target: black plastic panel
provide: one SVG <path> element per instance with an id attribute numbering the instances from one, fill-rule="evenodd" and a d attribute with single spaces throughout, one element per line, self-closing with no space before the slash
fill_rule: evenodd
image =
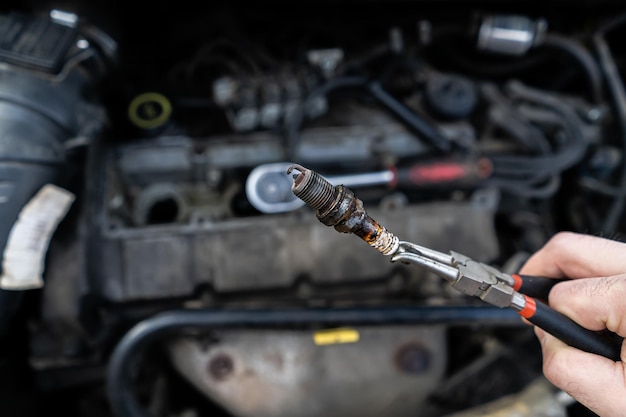
<path id="1" fill-rule="evenodd" d="M 0 16 L 0 61 L 53 73 L 58 72 L 68 51 L 76 36 L 76 29 L 41 18 L 34 18 L 15 13 Z"/>

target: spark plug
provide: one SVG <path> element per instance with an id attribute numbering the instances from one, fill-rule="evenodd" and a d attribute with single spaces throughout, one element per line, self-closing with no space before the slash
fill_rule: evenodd
<path id="1" fill-rule="evenodd" d="M 399 239 L 367 214 L 361 200 L 357 198 L 351 190 L 341 185 L 334 186 L 318 173 L 294 163 L 287 169 L 287 174 L 297 171 L 293 176 L 292 192 L 309 206 L 316 210 L 316 216 L 324 225 L 333 227 L 341 233 L 350 233 L 354 234 L 385 255 L 393 255 L 399 249 Z"/>

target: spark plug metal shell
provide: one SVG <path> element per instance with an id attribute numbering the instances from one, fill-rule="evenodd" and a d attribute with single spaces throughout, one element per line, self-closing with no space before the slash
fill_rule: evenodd
<path id="1" fill-rule="evenodd" d="M 337 232 L 354 234 L 385 255 L 392 255 L 399 249 L 399 239 L 367 214 L 362 201 L 349 189 L 341 185 L 334 186 L 318 173 L 295 164 L 289 167 L 287 173 L 298 171 L 293 177 L 292 193 L 316 210 L 316 215 L 320 222 L 327 226 L 334 227 Z"/>

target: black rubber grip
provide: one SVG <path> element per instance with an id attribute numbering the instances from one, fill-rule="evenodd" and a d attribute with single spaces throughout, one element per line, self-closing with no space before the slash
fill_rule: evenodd
<path id="1" fill-rule="evenodd" d="M 518 291 L 531 297 L 547 301 L 551 289 L 560 282 L 566 281 L 566 279 L 555 279 L 538 276 L 523 275 L 519 274 L 518 276 L 522 279 L 522 284 Z"/>
<path id="2" fill-rule="evenodd" d="M 600 355 L 615 361 L 620 361 L 620 355 L 623 339 L 615 335 L 609 335 L 596 332 L 583 328 L 572 320 L 542 303 L 537 302 L 535 314 L 528 318 L 529 321 L 569 345 L 584 351 Z"/>

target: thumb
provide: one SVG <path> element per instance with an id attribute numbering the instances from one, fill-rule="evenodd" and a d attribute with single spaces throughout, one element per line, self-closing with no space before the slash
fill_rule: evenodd
<path id="1" fill-rule="evenodd" d="M 568 393 L 602 417 L 623 416 L 626 406 L 626 345 L 622 344 L 621 361 L 615 362 L 603 357 L 585 352 L 569 346 L 541 330 L 535 329 L 541 342 L 544 359 L 543 369 L 546 376 L 551 382 Z M 601 330 L 608 329 L 623 337 L 626 333 L 626 305 L 623 301 L 626 297 L 626 275 L 612 277 L 581 279 L 563 282 L 556 285 L 552 290 L 549 297 L 550 305 L 586 328 L 593 330 Z"/>
<path id="2" fill-rule="evenodd" d="M 591 330 L 603 330 L 607 329 L 623 337 L 626 336 L 626 287 L 626 274 L 608 277 L 594 278 L 587 278 L 561 282 L 553 287 L 549 296 L 549 303 L 551 307 L 559 311 L 578 323 L 582 326 Z"/>

